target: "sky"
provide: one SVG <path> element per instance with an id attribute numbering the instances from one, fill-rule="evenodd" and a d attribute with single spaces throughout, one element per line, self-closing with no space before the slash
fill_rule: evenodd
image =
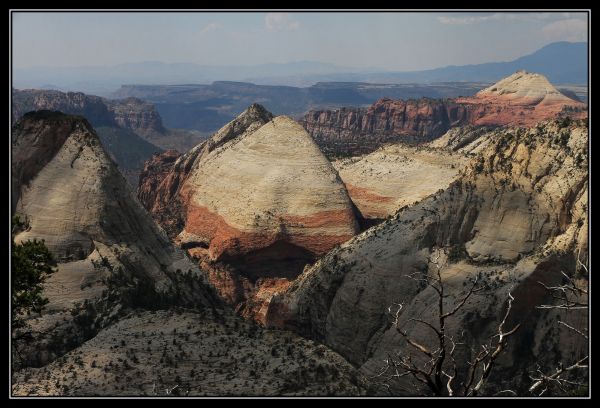
<path id="1" fill-rule="evenodd" d="M 40 12 L 12 12 L 12 67 L 110 65 L 148 61 L 172 63 L 196 63 L 206 65 L 248 65 L 302 61 L 318 61 L 346 67 L 403 71 L 427 69 L 450 65 L 460 65 L 513 60 L 555 41 L 587 41 L 588 15 L 583 12 L 551 12 L 527 13 L 505 12 L 490 13 L 342 12 L 235 12 L 227 13 L 205 12 L 168 13 L 118 12 L 110 13 Z"/>

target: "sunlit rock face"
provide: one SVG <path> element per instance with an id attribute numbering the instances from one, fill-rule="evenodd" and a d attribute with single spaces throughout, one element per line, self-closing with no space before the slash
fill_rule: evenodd
<path id="1" fill-rule="evenodd" d="M 436 99 L 426 98 L 406 100 L 380 99 L 368 108 L 358 108 L 346 107 L 334 110 L 314 110 L 307 113 L 301 121 L 303 125 L 323 150 L 330 156 L 344 156 L 369 153 L 390 142 L 425 143 L 440 137 L 452 128 L 470 125 L 505 126 L 531 126 L 540 121 L 565 116 L 577 119 L 587 117 L 586 105 L 565 95 L 556 89 L 543 75 L 519 71 L 470 97 L 462 97 L 451 99 Z"/>
<path id="2" fill-rule="evenodd" d="M 456 148 L 461 138 L 469 142 L 461 148 L 475 154 L 458 178 L 447 187 L 413 205 L 399 211 L 390 218 L 360 234 L 330 252 L 304 271 L 288 288 L 271 299 L 265 319 L 267 325 L 292 329 L 328 345 L 374 377 L 384 368 L 384 362 L 391 352 L 409 353 L 411 349 L 391 324 L 390 312 L 402 304 L 401 323 L 411 335 L 427 344 L 436 344 L 431 331 L 410 319 L 435 319 L 437 294 L 412 278 L 413 274 L 438 272 L 434 261 L 443 247 L 452 255 L 441 259 L 441 275 L 446 283 L 448 306 L 465 296 L 469 280 L 479 275 L 485 290 L 471 300 L 453 319 L 446 331 L 469 339 L 467 344 L 481 344 L 493 335 L 504 310 L 509 291 L 515 296 L 514 308 L 509 320 L 511 325 L 522 323 L 510 349 L 498 362 L 501 376 L 490 379 L 490 388 L 499 390 L 508 385 L 523 392 L 520 378 L 536 363 L 550 371 L 561 356 L 574 356 L 586 347 L 580 336 L 549 323 L 557 319 L 568 319 L 576 327 L 586 327 L 586 311 L 558 314 L 552 311 L 542 311 L 535 306 L 552 302 L 552 296 L 540 283 L 551 286 L 562 283 L 563 272 L 575 277 L 580 271 L 577 260 L 586 261 L 588 254 L 588 131 L 584 121 L 566 122 L 560 120 L 540 124 L 533 128 L 496 129 L 473 138 L 468 135 L 449 134 L 445 141 L 449 148 Z M 548 350 L 546 344 L 564 345 L 559 351 Z M 402 392 L 409 384 L 400 382 L 395 392 Z M 465 361 L 472 357 L 466 352 L 461 358 Z"/>
<path id="3" fill-rule="evenodd" d="M 141 199 L 158 221 L 167 224 L 177 218 L 180 231 L 169 226 L 171 234 L 178 244 L 199 260 L 207 270 L 226 269 L 223 273 L 210 273 L 212 281 L 225 298 L 236 304 L 247 298 L 255 285 L 267 284 L 263 290 L 254 293 L 264 300 L 266 288 L 279 289 L 285 286 L 279 279 L 294 279 L 308 263 L 355 235 L 359 230 L 355 210 L 344 185 L 334 168 L 300 124 L 285 116 L 274 117 L 261 106 L 254 104 L 205 142 L 175 160 L 170 171 L 165 171 L 158 156 L 154 163 L 161 175 L 153 178 L 150 166 L 141 181 L 139 191 Z M 170 159 L 164 155 L 165 163 Z"/>

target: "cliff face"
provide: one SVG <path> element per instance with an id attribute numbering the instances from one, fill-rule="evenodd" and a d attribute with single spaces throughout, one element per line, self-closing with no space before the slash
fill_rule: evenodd
<path id="1" fill-rule="evenodd" d="M 301 122 L 326 154 L 333 156 L 341 156 L 372 152 L 387 142 L 403 141 L 413 143 L 427 142 L 437 138 L 453 127 L 468 125 L 489 126 L 532 126 L 540 121 L 567 116 L 573 119 L 579 119 L 587 116 L 585 105 L 564 95 L 553 86 L 542 75 L 523 72 L 518 72 L 479 92 L 474 96 L 443 100 L 426 99 L 402 101 L 384 98 L 379 100 L 367 109 L 344 108 L 332 111 L 324 110 L 308 112 Z"/>
<path id="2" fill-rule="evenodd" d="M 163 134 L 167 131 L 163 126 L 161 117 L 155 109 L 154 105 L 136 98 L 126 98 L 126 99 L 110 101 L 105 100 L 110 110 L 114 117 L 114 121 L 122 128 L 129 129 L 139 134 L 146 135 Z"/>
<path id="3" fill-rule="evenodd" d="M 157 133 L 161 134 L 165 132 L 160 116 L 153 105 L 136 98 L 128 98 L 121 100 L 111 100 L 78 92 L 70 92 L 64 93 L 59 91 L 30 89 L 26 90 L 19 90 L 13 89 L 12 100 L 12 119 L 14 123 L 27 112 L 41 110 L 59 111 L 68 114 L 83 116 L 95 127 L 119 127 L 131 130 L 141 135 Z"/>
<path id="4" fill-rule="evenodd" d="M 165 230 L 170 237 L 176 236 L 183 227 L 183 211 L 182 204 L 178 196 L 179 188 L 186 176 L 186 173 L 174 172 L 173 167 L 174 163 L 181 155 L 177 152 L 173 150 L 169 150 L 163 153 L 154 155 L 144 164 L 144 168 L 139 177 L 139 184 L 137 196 L 140 201 L 153 217 Z"/>
<path id="5" fill-rule="evenodd" d="M 426 142 L 440 136 L 451 127 L 460 125 L 467 122 L 467 112 L 464 107 L 449 100 L 436 100 L 424 98 L 419 100 L 393 100 L 384 98 L 379 100 L 367 109 L 359 109 L 345 108 L 335 111 L 311 111 L 307 113 L 301 122 L 326 154 L 353 154 L 370 152 L 387 142 L 399 141 L 410 142 Z"/>
<path id="6" fill-rule="evenodd" d="M 223 297 L 235 305 L 255 296 L 265 300 L 269 291 L 277 291 L 286 286 L 280 279 L 289 280 L 297 276 L 305 265 L 358 232 L 358 226 L 352 204 L 344 186 L 334 169 L 302 127 L 288 117 L 274 117 L 259 105 L 253 105 L 206 141 L 175 160 L 175 155 L 164 154 L 147 163 L 138 192 L 140 199 L 176 241 L 210 271 L 211 279 Z M 259 300 L 250 302 L 261 308 Z M 254 315 L 254 305 L 247 314 Z"/>
<path id="7" fill-rule="evenodd" d="M 83 116 L 95 126 L 115 126 L 116 122 L 113 114 L 104 102 L 103 98 L 87 95 L 80 92 L 72 92 L 64 93 L 59 91 L 43 90 L 19 90 L 13 89 L 12 96 L 12 120 L 13 124 L 27 112 L 39 110 L 45 110 L 58 111 L 70 114 Z"/>
<path id="8" fill-rule="evenodd" d="M 50 300 L 45 313 L 28 319 L 35 335 L 22 344 L 23 365 L 43 365 L 86 340 L 118 318 L 127 308 L 169 302 L 208 307 L 218 303 L 199 269 L 178 249 L 173 246 L 136 199 L 123 177 L 103 149 L 95 132 L 85 119 L 56 112 L 40 111 L 27 114 L 13 127 L 13 186 L 16 198 L 15 211 L 29 225 L 14 238 L 16 243 L 34 239 L 43 240 L 59 262 L 58 269 L 45 283 L 44 295 Z"/>
<path id="9" fill-rule="evenodd" d="M 327 344 L 371 375 L 379 374 L 389 353 L 409 354 L 410 348 L 391 325 L 388 309 L 403 303 L 401 325 L 426 344 L 432 340 L 430 331 L 410 318 L 433 319 L 437 297 L 431 288 L 425 289 L 408 275 L 418 272 L 434 273 L 436 269 L 432 262 L 442 247 L 454 254 L 442 263 L 442 276 L 448 286 L 447 295 L 455 302 L 465 295 L 466 280 L 480 273 L 487 288 L 484 294 L 473 299 L 453 320 L 447 331 L 458 336 L 462 332 L 472 344 L 482 343 L 492 334 L 510 291 L 515 297 L 514 313 L 510 318 L 510 324 L 522 323 L 508 353 L 499 361 L 502 378 L 490 378 L 491 390 L 501 386 L 520 390 L 520 377 L 538 363 L 543 367 L 552 367 L 561 356 L 574 355 L 583 347 L 569 330 L 560 330 L 546 322 L 557 317 L 551 313 L 539 310 L 535 306 L 550 302 L 549 295 L 538 282 L 554 285 L 562 281 L 561 271 L 573 275 L 576 271 L 576 259 L 587 260 L 587 176 L 587 128 L 581 123 L 565 125 L 561 122 L 552 122 L 530 129 L 499 130 L 486 137 L 487 144 L 462 173 L 448 188 L 406 209 L 333 250 L 306 271 L 283 293 L 272 298 L 266 318 L 267 324 L 293 329 Z M 571 316 L 560 315 L 578 325 L 586 325 L 585 312 Z M 544 345 L 560 340 L 563 347 L 558 353 Z M 394 392 L 401 392 L 407 384 L 400 382 Z M 473 357 L 466 354 L 459 357 L 464 361 Z"/>

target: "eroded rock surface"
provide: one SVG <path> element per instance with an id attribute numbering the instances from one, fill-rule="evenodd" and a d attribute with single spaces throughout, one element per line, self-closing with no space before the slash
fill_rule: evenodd
<path id="1" fill-rule="evenodd" d="M 467 292 L 468 280 L 480 274 L 487 290 L 472 299 L 450 325 L 453 336 L 463 332 L 468 338 L 467 344 L 483 343 L 494 331 L 510 290 L 515 297 L 514 311 L 509 324 L 523 323 L 509 351 L 499 363 L 501 376 L 490 379 L 490 390 L 505 386 L 524 392 L 522 378 L 537 363 L 550 370 L 561 357 L 573 357 L 585 349 L 585 344 L 569 331 L 550 323 L 557 316 L 534 306 L 550 302 L 549 294 L 538 282 L 554 285 L 562 281 L 561 271 L 577 276 L 576 259 L 587 260 L 587 176 L 587 129 L 583 122 L 567 124 L 557 120 L 530 129 L 516 128 L 495 131 L 486 137 L 488 145 L 475 156 L 462 175 L 447 188 L 413 206 L 400 211 L 391 218 L 357 236 L 329 253 L 301 275 L 288 290 L 272 298 L 266 318 L 267 324 L 290 328 L 325 343 L 371 375 L 380 373 L 390 352 L 408 353 L 411 349 L 391 325 L 390 312 L 400 303 L 404 304 L 401 323 L 413 335 L 425 342 L 433 340 L 427 327 L 411 322 L 410 318 L 434 319 L 437 297 L 431 288 L 427 289 L 408 276 L 415 273 L 435 273 L 434 254 L 444 247 L 450 255 L 442 265 L 442 276 L 448 283 L 449 306 Z M 559 317 L 569 319 L 580 327 L 585 327 L 586 311 Z M 399 382 L 392 389 L 394 393 L 404 393 L 410 384 Z M 549 349 L 547 345 L 561 341 L 561 350 Z M 461 360 L 473 358 L 466 349 Z"/>
<path id="2" fill-rule="evenodd" d="M 42 111 L 28 114 L 13 127 L 13 197 L 17 198 L 14 211 L 29 225 L 14 238 L 17 243 L 32 239 L 43 239 L 59 262 L 57 271 L 46 281 L 44 294 L 50 301 L 43 316 L 33 316 L 28 321 L 35 334 L 33 338 L 21 338 L 23 365 L 42 365 L 76 346 L 119 317 L 121 312 L 135 305 L 160 305 L 169 302 L 212 308 L 218 301 L 198 268 L 183 252 L 172 245 L 163 231 L 155 225 L 102 147 L 96 134 L 85 119 L 56 112 Z"/>
<path id="3" fill-rule="evenodd" d="M 142 202 L 167 229 L 172 237 L 210 272 L 211 279 L 223 297 L 235 305 L 255 295 L 263 300 L 250 302 L 260 308 L 268 294 L 282 287 L 281 283 L 272 286 L 273 279 L 294 279 L 308 263 L 356 234 L 359 228 L 354 208 L 345 188 L 336 171 L 303 128 L 289 117 L 274 117 L 260 105 L 254 104 L 205 142 L 179 157 L 163 154 L 147 164 L 138 193 Z M 256 312 L 246 308 L 245 315 L 252 315 Z M 268 284 L 262 290 L 254 285 Z M 257 316 L 264 314 L 256 309 Z"/>
<path id="4" fill-rule="evenodd" d="M 343 108 L 336 110 L 321 110 L 308 112 L 301 122 L 307 130 L 327 155 L 334 157 L 369 153 L 390 142 L 426 143 L 439 137 L 452 128 L 469 125 L 486 126 L 533 126 L 539 121 L 569 116 L 572 120 L 587 117 L 586 105 L 559 92 L 543 75 L 520 71 L 479 92 L 475 96 L 440 100 L 425 98 L 418 100 L 394 100 L 386 98 L 379 100 L 367 109 L 361 108 Z"/>
<path id="5" fill-rule="evenodd" d="M 447 186 L 458 177 L 459 170 L 466 165 L 467 159 L 463 154 L 459 154 L 440 149 L 433 149 L 425 147 L 416 148 L 401 144 L 385 146 L 370 154 L 364 156 L 338 160 L 334 164 L 347 188 L 349 195 L 363 217 L 370 219 L 383 219 L 394 214 L 397 210 L 405 206 L 411 205 Z"/>

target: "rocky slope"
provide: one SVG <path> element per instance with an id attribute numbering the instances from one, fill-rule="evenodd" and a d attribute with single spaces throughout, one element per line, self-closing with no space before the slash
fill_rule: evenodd
<path id="1" fill-rule="evenodd" d="M 402 100 L 380 99 L 368 109 L 356 108 L 344 108 L 337 110 L 318 110 L 308 112 L 301 122 L 328 156 L 344 156 L 371 152 L 388 142 L 402 141 L 414 143 L 428 142 L 442 135 L 452 127 L 468 125 L 506 126 L 531 126 L 540 121 L 567 115 L 573 119 L 583 118 L 587 115 L 585 105 L 562 94 L 541 75 L 520 71 L 479 92 L 475 96 L 440 100 L 423 98 L 419 100 Z"/>
<path id="2" fill-rule="evenodd" d="M 51 395 L 94 396 L 107 395 L 292 395 L 360 395 L 366 393 L 367 381 L 339 355 L 322 346 L 289 333 L 261 329 L 235 315 L 219 301 L 204 274 L 183 252 L 172 245 L 163 231 L 157 227 L 137 200 L 101 145 L 95 132 L 84 118 L 46 111 L 27 113 L 13 128 L 13 189 L 16 211 L 29 225 L 15 236 L 16 243 L 31 239 L 43 239 L 59 261 L 57 269 L 44 284 L 44 296 L 50 300 L 42 314 L 27 317 L 27 326 L 13 331 L 12 394 L 18 396 Z"/>
<path id="3" fill-rule="evenodd" d="M 530 129 L 516 128 L 495 131 L 493 136 L 487 136 L 488 143 L 456 180 L 447 188 L 413 206 L 401 210 L 390 219 L 368 230 L 330 252 L 300 276 L 285 293 L 276 295 L 271 302 L 265 319 L 269 325 L 291 328 L 330 346 L 370 375 L 375 376 L 383 370 L 390 353 L 408 354 L 412 350 L 393 327 L 389 311 L 403 304 L 400 322 L 416 340 L 431 345 L 431 332 L 410 318 L 433 321 L 437 298 L 434 291 L 408 276 L 415 273 L 435 273 L 434 260 L 442 247 L 449 254 L 438 263 L 447 286 L 447 308 L 466 293 L 468 280 L 480 275 L 485 291 L 471 299 L 452 320 L 447 330 L 456 338 L 463 336 L 468 344 L 482 344 L 494 333 L 510 291 L 515 298 L 509 328 L 518 322 L 522 325 L 489 382 L 488 393 L 511 387 L 521 393 L 526 392 L 528 371 L 535 370 L 536 362 L 545 369 L 552 369 L 563 358 L 575 357 L 588 347 L 571 331 L 552 323 L 557 317 L 554 312 L 537 309 L 537 305 L 551 302 L 549 294 L 538 282 L 553 286 L 562 282 L 561 271 L 576 276 L 576 258 L 586 262 L 588 241 L 587 130 L 583 122 L 571 123 L 561 121 L 542 124 Z M 578 327 L 586 327 L 586 311 L 558 315 Z M 413 386 L 405 381 L 385 381 L 392 393 L 406 393 Z M 456 357 L 461 361 L 474 358 L 466 348 Z"/>
<path id="4" fill-rule="evenodd" d="M 416 148 L 400 144 L 396 144 L 383 147 L 368 155 L 339 160 L 333 163 L 345 185 L 352 200 L 364 218 L 371 219 L 383 219 L 394 214 L 401 207 L 411 205 L 447 186 L 457 177 L 460 169 L 466 165 L 467 159 L 463 154 L 457 154 L 446 150 L 423 147 Z"/>
<path id="5" fill-rule="evenodd" d="M 163 396 L 167 395 L 176 396 L 350 396 L 365 395 L 366 382 L 347 361 L 327 348 L 293 334 L 262 329 L 225 312 L 158 311 L 132 313 L 81 346 L 45 367 L 24 369 L 15 374 L 12 391 L 15 396 Z"/>
<path id="6" fill-rule="evenodd" d="M 32 239 L 42 239 L 60 262 L 57 270 L 46 282 L 45 295 L 51 301 L 42 317 L 33 316 L 29 322 L 33 328 L 34 339 L 22 339 L 22 365 L 43 365 L 82 342 L 113 321 L 129 306 L 151 304 L 160 305 L 163 301 L 208 307 L 218 304 L 212 292 L 205 284 L 205 277 L 183 252 L 173 246 L 136 199 L 126 182 L 103 149 L 95 132 L 85 118 L 47 111 L 27 113 L 13 128 L 12 152 L 13 198 L 14 212 L 27 221 L 28 227 L 14 238 L 16 243 Z M 183 287 L 180 281 L 188 281 Z"/>
<path id="7" fill-rule="evenodd" d="M 358 225 L 353 207 L 343 184 L 334 169 L 301 126 L 288 117 L 274 117 L 258 105 L 252 105 L 235 120 L 228 124 L 207 141 L 176 160 L 169 171 L 169 164 L 175 157 L 164 154 L 147 164 L 138 192 L 140 199 L 160 223 L 165 221 L 173 237 L 177 233 L 177 242 L 202 262 L 205 268 L 220 272 L 211 274 L 213 281 L 224 297 L 236 304 L 245 299 L 254 286 L 263 284 L 274 289 L 286 284 L 276 279 L 292 279 L 300 273 L 305 265 L 358 232 Z M 258 289 L 258 297 L 266 295 Z"/>

